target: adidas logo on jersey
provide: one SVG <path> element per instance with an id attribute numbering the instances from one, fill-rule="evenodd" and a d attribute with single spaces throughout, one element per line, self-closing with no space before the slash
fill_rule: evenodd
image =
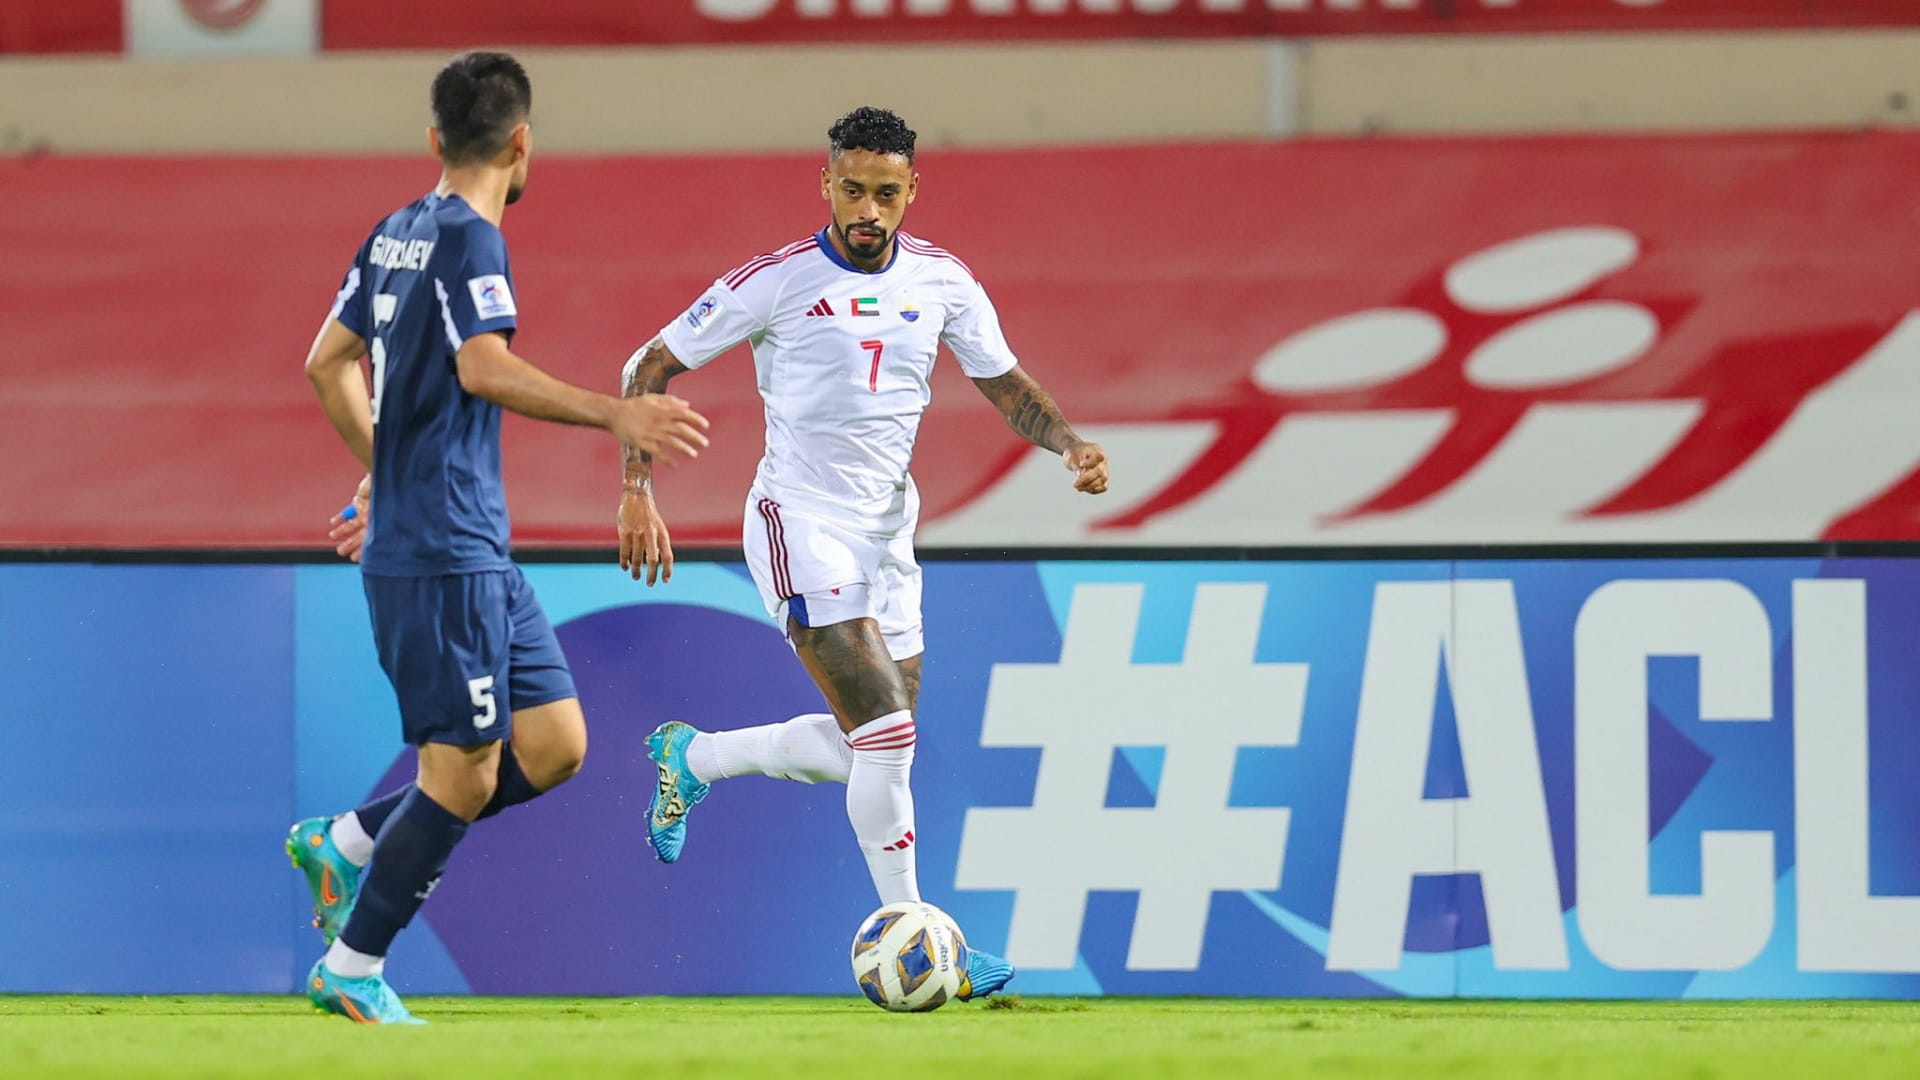
<path id="1" fill-rule="evenodd" d="M 809 317 L 833 316 L 835 313 L 827 300 L 823 297 L 805 314 Z"/>

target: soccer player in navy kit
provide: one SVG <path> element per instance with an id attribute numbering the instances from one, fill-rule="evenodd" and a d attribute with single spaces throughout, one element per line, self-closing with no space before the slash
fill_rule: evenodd
<path id="1" fill-rule="evenodd" d="M 518 320 L 511 269 L 498 222 L 525 187 L 530 149 L 530 83 L 519 63 L 503 53 L 473 52 L 452 60 L 433 80 L 430 144 L 444 166 L 436 190 L 384 219 L 357 254 L 305 364 L 329 419 L 369 472 L 349 512 L 334 518 L 339 551 L 360 562 L 378 656 L 399 697 L 405 739 L 420 749 L 417 782 L 337 817 L 300 821 L 289 834 L 288 852 L 309 880 L 328 951 L 308 976 L 309 997 L 320 1008 L 366 1023 L 417 1023 L 384 980 L 384 955 L 432 889 L 469 823 L 536 796 L 578 772 L 587 741 L 584 716 L 554 632 L 508 552 L 509 527 L 500 475 L 499 420 L 502 406 L 538 419 L 603 428 L 625 443 L 682 460 L 705 445 L 705 420 L 674 396 L 617 399 L 556 380 L 508 350 Z M 371 359 L 371 394 L 358 361 Z"/>

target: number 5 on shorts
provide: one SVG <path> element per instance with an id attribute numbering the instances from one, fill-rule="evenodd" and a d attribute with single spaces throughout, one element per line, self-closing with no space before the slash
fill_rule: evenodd
<path id="1" fill-rule="evenodd" d="M 494 676 L 490 675 L 468 680 L 469 692 L 472 703 L 479 711 L 472 717 L 475 729 L 484 730 L 493 725 L 497 718 L 496 700 L 492 692 L 495 682 Z"/>

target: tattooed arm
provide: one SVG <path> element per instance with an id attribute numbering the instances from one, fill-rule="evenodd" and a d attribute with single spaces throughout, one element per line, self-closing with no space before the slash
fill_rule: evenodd
<path id="1" fill-rule="evenodd" d="M 645 573 L 647 586 L 672 580 L 673 558 L 668 530 L 660 516 L 652 494 L 653 456 L 631 444 L 623 445 L 623 486 L 617 517 L 621 569 L 630 571 L 636 582 Z M 670 378 L 688 371 L 657 336 L 630 357 L 623 371 L 622 398 L 663 392 Z"/>
<path id="2" fill-rule="evenodd" d="M 1104 493 L 1108 483 L 1107 455 L 1099 445 L 1080 439 L 1068 423 L 1050 394 L 1021 367 L 1015 366 L 1005 374 L 991 378 L 977 378 L 973 380 L 983 393 L 998 409 L 1014 431 L 1033 444 L 1061 455 L 1067 468 L 1076 474 L 1074 485 L 1076 490 L 1091 494 Z"/>

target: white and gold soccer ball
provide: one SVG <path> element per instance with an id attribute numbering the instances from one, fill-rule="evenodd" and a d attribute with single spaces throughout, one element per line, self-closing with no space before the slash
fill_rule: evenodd
<path id="1" fill-rule="evenodd" d="M 880 1007 L 897 1012 L 933 1011 L 958 995 L 967 967 L 967 944 L 953 919 L 937 907 L 923 902 L 901 902 L 883 906 L 867 918 L 856 934 L 851 949 L 852 970 L 857 983 L 867 998 Z"/>

